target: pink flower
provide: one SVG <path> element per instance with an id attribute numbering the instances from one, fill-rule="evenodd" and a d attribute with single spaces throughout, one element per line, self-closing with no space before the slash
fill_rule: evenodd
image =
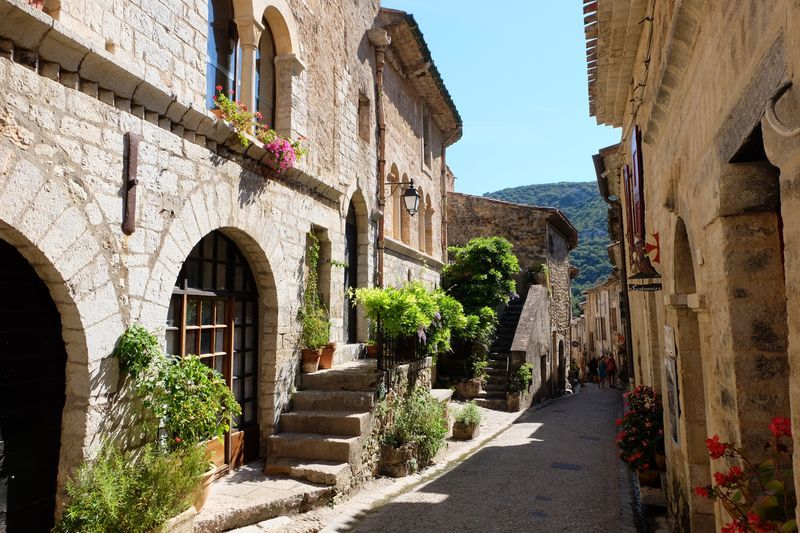
<path id="1" fill-rule="evenodd" d="M 222 91 L 223 87 L 221 85 L 217 85 L 216 88 L 217 91 Z"/>

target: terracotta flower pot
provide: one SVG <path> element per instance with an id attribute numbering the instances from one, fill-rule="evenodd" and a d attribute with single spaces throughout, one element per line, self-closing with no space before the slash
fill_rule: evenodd
<path id="1" fill-rule="evenodd" d="M 214 108 L 209 111 L 215 116 L 216 120 L 222 120 L 223 116 L 222 114 L 222 110 L 218 108 Z"/>
<path id="2" fill-rule="evenodd" d="M 520 403 L 521 393 L 517 392 L 507 392 L 506 396 L 507 400 L 507 407 L 509 412 L 516 412 L 520 411 Z"/>
<path id="3" fill-rule="evenodd" d="M 655 488 L 660 487 L 660 473 L 656 470 L 645 470 L 637 469 L 637 476 L 640 486 Z"/>
<path id="4" fill-rule="evenodd" d="M 198 486 L 194 494 L 194 499 L 193 503 L 195 510 L 199 513 L 202 509 L 210 494 L 212 482 L 216 471 L 216 467 L 214 463 L 210 463 L 210 468 L 202 475 Z"/>
<path id="5" fill-rule="evenodd" d="M 322 349 L 304 349 L 300 351 L 302 356 L 301 365 L 301 369 L 303 373 L 312 373 L 317 371 L 322 353 Z"/>
<path id="6" fill-rule="evenodd" d="M 474 438 L 479 435 L 480 431 L 480 425 L 478 424 L 469 425 L 455 422 L 453 426 L 452 438 L 458 440 L 470 440 Z"/>
<path id="7" fill-rule="evenodd" d="M 321 355 L 319 361 L 319 369 L 329 369 L 333 367 L 334 354 L 336 347 L 336 343 L 331 343 L 322 348 Z"/>
<path id="8" fill-rule="evenodd" d="M 374 359 L 378 357 L 379 348 L 377 344 L 370 344 L 366 345 L 366 354 L 367 358 Z"/>
<path id="9" fill-rule="evenodd" d="M 482 390 L 483 380 L 476 378 L 460 381 L 455 384 L 456 392 L 459 398 L 465 400 L 470 400 L 479 396 Z"/>

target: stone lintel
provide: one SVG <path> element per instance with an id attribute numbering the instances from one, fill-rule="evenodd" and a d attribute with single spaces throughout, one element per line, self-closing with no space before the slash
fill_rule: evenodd
<path id="1" fill-rule="evenodd" d="M 731 164 L 724 166 L 719 180 L 719 195 L 718 216 L 724 216 L 737 215 L 750 212 L 772 211 L 777 206 L 779 199 L 779 185 L 778 174 L 773 166 L 766 162 L 755 162 L 753 163 L 745 163 Z"/>

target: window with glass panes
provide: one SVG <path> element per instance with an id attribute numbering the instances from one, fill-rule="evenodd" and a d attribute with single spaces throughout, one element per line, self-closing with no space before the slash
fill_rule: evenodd
<path id="1" fill-rule="evenodd" d="M 257 302 L 258 296 L 254 278 L 246 260 L 232 240 L 217 230 L 203 238 L 190 253 L 179 274 L 172 296 L 166 330 L 167 352 L 175 356 L 198 355 L 205 364 L 221 373 L 231 388 L 242 409 L 242 414 L 234 422 L 231 433 L 232 441 L 226 462 L 238 465 L 258 456 L 256 407 L 257 402 L 258 315 Z"/>

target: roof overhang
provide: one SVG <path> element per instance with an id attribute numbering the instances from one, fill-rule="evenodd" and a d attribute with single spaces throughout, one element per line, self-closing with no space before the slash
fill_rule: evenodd
<path id="1" fill-rule="evenodd" d="M 391 49 L 395 59 L 402 71 L 401 74 L 408 79 L 429 107 L 433 119 L 444 135 L 445 145 L 449 146 L 461 138 L 463 127 L 463 121 L 441 76 L 433 61 L 431 53 L 413 16 L 403 11 L 385 8 L 381 8 L 379 16 L 380 24 L 388 32 L 391 39 Z"/>
<path id="2" fill-rule="evenodd" d="M 596 117 L 598 123 L 618 127 L 622 124 L 632 78 L 634 65 L 646 11 L 647 2 L 643 0 L 583 0 L 589 100 L 590 115 Z"/>

